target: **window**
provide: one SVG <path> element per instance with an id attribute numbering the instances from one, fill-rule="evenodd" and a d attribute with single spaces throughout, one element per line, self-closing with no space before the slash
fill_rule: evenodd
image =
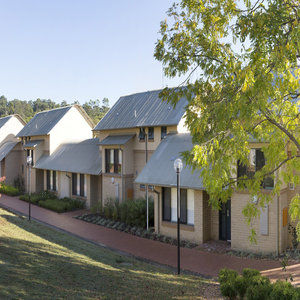
<path id="1" fill-rule="evenodd" d="M 30 156 L 31 156 L 32 160 L 31 165 L 33 166 L 34 165 L 33 160 L 34 156 L 33 155 L 33 150 L 27 149 L 27 153 L 26 160 L 27 162 L 27 157 Z"/>
<path id="2" fill-rule="evenodd" d="M 80 196 L 84 197 L 85 195 L 84 189 L 85 185 L 85 178 L 84 174 L 80 174 Z"/>
<path id="3" fill-rule="evenodd" d="M 164 139 L 166 137 L 167 133 L 167 127 L 166 126 L 162 126 L 161 129 L 161 139 Z"/>
<path id="4" fill-rule="evenodd" d="M 77 195 L 77 175 L 76 173 L 72 173 L 72 193 L 73 195 Z"/>
<path id="5" fill-rule="evenodd" d="M 50 177 L 51 173 L 50 175 L 50 170 L 47 170 L 46 175 L 47 179 L 46 177 L 47 189 L 48 190 L 52 189 L 51 188 L 51 181 Z"/>
<path id="6" fill-rule="evenodd" d="M 153 141 L 154 139 L 154 127 L 149 127 L 148 130 L 148 140 L 149 140 Z"/>
<path id="7" fill-rule="evenodd" d="M 53 184 L 52 187 L 53 191 L 56 191 L 57 190 L 56 175 L 56 171 L 53 171 L 52 173 L 53 179 L 52 180 Z"/>
<path id="8" fill-rule="evenodd" d="M 255 172 L 260 170 L 265 164 L 265 158 L 263 152 L 259 149 L 251 149 L 250 152 L 249 163 L 249 167 L 246 166 L 242 164 L 238 160 L 237 174 L 238 178 L 244 176 L 251 178 L 254 176 Z M 273 178 L 269 177 L 265 177 L 262 183 L 263 188 L 267 188 L 266 189 L 275 187 L 274 186 L 274 182 Z"/>
<path id="9" fill-rule="evenodd" d="M 167 188 L 165 186 L 162 190 L 162 194 L 163 210 L 163 220 L 166 221 L 171 221 L 171 188 Z"/>
<path id="10" fill-rule="evenodd" d="M 121 174 L 122 164 L 122 151 L 118 149 L 105 149 L 105 167 L 106 173 L 112 173 Z"/>
<path id="11" fill-rule="evenodd" d="M 140 128 L 139 137 L 139 141 L 145 141 L 145 136 L 146 136 L 145 132 L 145 128 Z"/>
<path id="12" fill-rule="evenodd" d="M 180 222 L 183 224 L 187 224 L 187 190 L 185 189 L 180 189 Z"/>

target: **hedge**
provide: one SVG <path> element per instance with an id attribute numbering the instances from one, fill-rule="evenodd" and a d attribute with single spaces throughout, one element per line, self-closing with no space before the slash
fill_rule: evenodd
<path id="1" fill-rule="evenodd" d="M 40 193 L 35 193 L 30 196 L 30 202 L 32 203 L 51 210 L 61 213 L 61 212 L 65 212 L 77 209 L 82 209 L 86 206 L 85 205 L 84 201 L 68 198 L 67 197 L 60 199 L 53 193 L 48 191 L 44 191 Z M 27 194 L 19 197 L 19 199 L 24 201 L 29 202 L 29 195 Z"/>

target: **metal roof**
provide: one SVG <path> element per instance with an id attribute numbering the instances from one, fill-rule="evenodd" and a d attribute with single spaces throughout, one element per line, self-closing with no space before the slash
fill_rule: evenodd
<path id="1" fill-rule="evenodd" d="M 26 142 L 23 147 L 26 148 L 34 148 L 38 145 L 44 141 L 42 140 L 33 140 Z"/>
<path id="2" fill-rule="evenodd" d="M 86 174 L 97 175 L 101 174 L 102 168 L 102 164 L 101 153 L 99 152 L 98 139 L 89 139 L 81 142 L 75 143 L 69 143 L 61 145 L 54 153 L 49 156 L 44 156 L 39 159 L 35 164 L 35 168 L 40 169 L 52 170 L 70 172 Z"/>
<path id="3" fill-rule="evenodd" d="M 19 142 L 17 141 L 7 141 L 9 142 L 5 142 L 2 146 L 1 144 L 0 151 L 0 161 L 2 161 L 2 159 L 6 157 L 9 153 Z"/>
<path id="4" fill-rule="evenodd" d="M 123 145 L 125 144 L 135 136 L 135 134 L 130 134 L 132 135 L 110 135 L 105 138 L 100 142 L 99 141 L 99 145 Z"/>
<path id="5" fill-rule="evenodd" d="M 47 135 L 51 130 L 60 120 L 72 107 L 73 106 L 66 106 L 68 107 L 64 107 L 40 112 L 36 114 L 22 130 L 18 133 L 17 137 L 35 136 L 38 135 Z"/>
<path id="6" fill-rule="evenodd" d="M 168 135 L 160 144 L 153 154 L 145 167 L 135 180 L 136 183 L 156 185 L 157 186 L 176 186 L 177 180 L 176 173 L 173 165 L 176 158 L 180 157 L 182 152 L 191 150 L 193 146 L 192 142 L 192 138 L 190 134 L 175 134 L 173 135 Z M 191 168 L 187 166 L 183 162 L 183 168 L 180 174 L 180 184 L 182 188 L 199 189 L 204 189 L 202 180 L 200 176 L 200 172 L 195 170 L 194 173 Z"/>
<path id="7" fill-rule="evenodd" d="M 9 116 L 8 116 L 0 118 L 0 129 L 3 125 L 4 127 L 4 124 L 13 116 L 11 115 Z"/>
<path id="8" fill-rule="evenodd" d="M 184 114 L 186 106 L 188 102 L 185 98 L 179 100 L 175 108 L 170 104 L 158 97 L 161 90 L 157 90 L 155 91 L 150 91 L 121 97 L 97 125 L 93 130 L 102 130 L 150 126 L 158 126 L 177 125 Z"/>

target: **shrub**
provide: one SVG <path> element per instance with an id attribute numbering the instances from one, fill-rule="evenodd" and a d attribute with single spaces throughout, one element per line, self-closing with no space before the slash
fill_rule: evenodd
<path id="1" fill-rule="evenodd" d="M 260 275 L 259 271 L 251 269 L 244 269 L 240 277 L 237 272 L 233 270 L 226 269 L 222 269 L 219 274 L 220 287 L 222 295 L 231 299 L 235 299 L 239 295 L 239 299 L 256 300 L 274 299 L 287 300 L 291 299 L 292 300 L 300 299 L 300 289 L 294 288 L 291 284 L 287 282 L 279 281 L 272 285 L 269 279 Z"/>
<path id="2" fill-rule="evenodd" d="M 37 193 L 32 194 L 30 198 L 31 203 L 36 204 L 40 206 L 60 213 L 77 209 L 83 209 L 85 206 L 85 202 L 78 199 L 67 198 L 67 197 L 60 199 L 58 199 L 54 192 L 44 191 L 43 192 Z M 29 196 L 30 195 L 27 194 L 20 196 L 19 199 L 24 201 L 29 202 Z"/>
<path id="3" fill-rule="evenodd" d="M 269 296 L 272 289 L 272 286 L 270 282 L 269 278 L 260 275 L 252 277 L 250 281 L 248 281 L 248 287 L 245 294 L 247 300 L 262 300 L 269 299 Z"/>
<path id="4" fill-rule="evenodd" d="M 222 295 L 229 298 L 230 299 L 235 299 L 238 293 L 237 292 L 235 284 L 236 280 L 237 276 L 238 278 L 238 274 L 236 271 L 225 268 L 219 272 L 219 276 L 220 288 Z"/>
<path id="5" fill-rule="evenodd" d="M 59 213 L 70 211 L 75 209 L 79 209 L 84 207 L 84 203 L 82 201 L 74 199 L 66 198 L 62 198 L 64 199 L 52 199 L 40 200 L 39 203 L 40 206 L 45 208 L 50 209 Z"/>
<path id="6" fill-rule="evenodd" d="M 8 185 L 6 185 L 2 183 L 0 186 L 0 193 L 1 193 L 11 196 L 17 196 L 21 194 L 20 190 L 18 188 Z"/>
<path id="7" fill-rule="evenodd" d="M 126 200 L 120 203 L 117 199 L 108 198 L 104 207 L 103 212 L 105 217 L 109 219 L 118 220 L 129 225 L 134 226 L 145 228 L 146 226 L 146 199 L 141 198 L 134 200 Z M 154 225 L 154 203 L 152 198 L 149 198 L 149 225 L 152 226 Z"/>
<path id="8" fill-rule="evenodd" d="M 273 286 L 272 290 L 270 294 L 270 299 L 279 300 L 286 300 L 299 299 L 298 296 L 300 295 L 296 289 L 291 285 L 291 283 L 283 281 L 277 281 L 277 282 L 273 284 Z"/>

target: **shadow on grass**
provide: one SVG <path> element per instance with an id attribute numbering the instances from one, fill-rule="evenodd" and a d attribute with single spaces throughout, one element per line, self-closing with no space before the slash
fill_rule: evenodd
<path id="1" fill-rule="evenodd" d="M 0 226 L 4 228 L 0 232 L 0 298 L 25 298 L 29 299 L 40 298 L 46 299 L 61 298 L 110 298 L 114 297 L 123 298 L 168 298 L 172 296 L 181 296 L 193 297 L 202 295 L 205 288 L 215 288 L 218 293 L 218 288 L 209 283 L 203 283 L 200 278 L 189 276 L 174 276 L 166 269 L 139 262 L 133 259 L 122 257 L 110 251 L 35 222 L 29 223 L 26 219 L 7 213 L 9 214 L 0 214 L 0 219 L 4 220 Z"/>

